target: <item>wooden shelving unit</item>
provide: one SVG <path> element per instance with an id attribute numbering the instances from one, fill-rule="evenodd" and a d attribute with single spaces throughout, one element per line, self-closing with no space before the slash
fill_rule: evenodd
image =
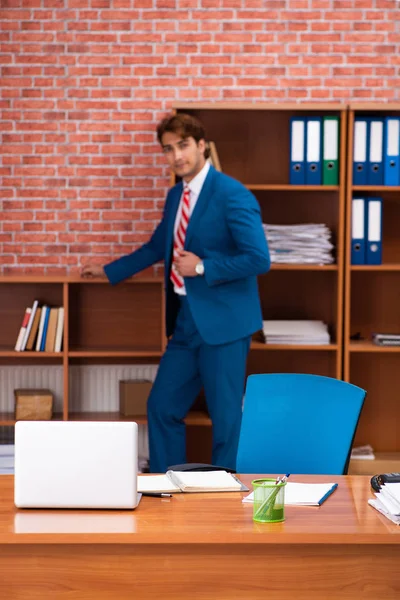
<path id="1" fill-rule="evenodd" d="M 353 461 L 353 472 L 372 473 L 400 471 L 400 430 L 398 425 L 400 413 L 399 394 L 400 348 L 376 346 L 370 339 L 374 332 L 400 332 L 400 235 L 400 186 L 352 186 L 352 165 L 354 132 L 354 120 L 356 116 L 400 115 L 400 104 L 365 104 L 350 104 L 348 127 L 348 155 L 346 213 L 345 306 L 344 331 L 344 379 L 367 390 L 367 395 L 356 436 L 355 445 L 371 444 L 375 451 L 376 461 Z M 363 197 L 382 196 L 383 206 L 382 265 L 351 265 L 351 203 L 354 192 Z M 361 339 L 355 340 L 351 339 L 357 335 Z"/>
<path id="2" fill-rule="evenodd" d="M 70 414 L 69 409 L 69 395 L 70 365 L 75 364 L 93 364 L 119 361 L 124 362 L 158 363 L 165 347 L 165 330 L 162 307 L 164 302 L 163 279 L 154 277 L 138 277 L 114 287 L 110 286 L 107 280 L 84 280 L 76 276 L 63 277 L 1 276 L 0 281 L 0 323 L 0 358 L 8 364 L 54 364 L 63 366 L 63 413 L 54 417 L 67 420 L 73 418 L 104 420 L 107 416 L 119 421 L 119 414 L 99 412 Z M 54 353 L 29 351 L 17 352 L 13 350 L 25 308 L 32 305 L 36 298 L 39 303 L 65 307 L 65 320 L 62 352 Z M 0 426 L 15 425 L 13 413 L 1 413 Z"/>

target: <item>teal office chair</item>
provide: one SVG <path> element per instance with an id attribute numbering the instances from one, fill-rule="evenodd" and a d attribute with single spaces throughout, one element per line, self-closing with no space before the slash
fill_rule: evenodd
<path id="1" fill-rule="evenodd" d="M 367 392 L 356 386 L 333 378 L 307 374 L 258 374 L 249 376 L 247 380 L 236 467 L 238 473 L 266 473 L 275 474 L 290 473 L 313 474 L 346 474 L 352 445 L 362 407 Z"/>

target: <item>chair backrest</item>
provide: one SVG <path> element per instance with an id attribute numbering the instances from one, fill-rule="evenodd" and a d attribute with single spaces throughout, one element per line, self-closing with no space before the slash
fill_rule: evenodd
<path id="1" fill-rule="evenodd" d="M 238 473 L 263 473 L 342 474 L 346 473 L 352 445 L 359 418 L 367 391 L 356 386 L 333 378 L 307 374 L 252 374 L 247 380 L 236 467 Z"/>

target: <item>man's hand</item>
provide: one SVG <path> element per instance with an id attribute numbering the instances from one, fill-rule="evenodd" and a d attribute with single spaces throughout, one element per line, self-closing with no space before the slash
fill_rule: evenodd
<path id="1" fill-rule="evenodd" d="M 186 277 L 192 277 L 197 275 L 195 270 L 196 264 L 200 262 L 201 259 L 193 253 L 183 250 L 176 249 L 176 253 L 179 255 L 174 259 L 174 264 L 177 271 L 181 276 Z"/>
<path id="2" fill-rule="evenodd" d="M 82 278 L 94 278 L 105 277 L 105 274 L 102 265 L 89 263 L 84 265 L 81 269 L 80 273 Z"/>

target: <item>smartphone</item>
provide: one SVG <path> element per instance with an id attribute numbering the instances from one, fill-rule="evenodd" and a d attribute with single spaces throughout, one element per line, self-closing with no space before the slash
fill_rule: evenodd
<path id="1" fill-rule="evenodd" d="M 386 473 L 382 474 L 376 475 L 371 478 L 371 486 L 374 491 L 379 492 L 381 488 L 381 486 L 387 483 L 400 483 L 400 473 Z"/>

